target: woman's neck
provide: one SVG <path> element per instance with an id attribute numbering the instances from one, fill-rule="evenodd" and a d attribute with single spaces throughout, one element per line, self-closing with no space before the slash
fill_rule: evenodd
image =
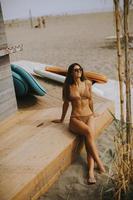
<path id="1" fill-rule="evenodd" d="M 81 82 L 80 78 L 78 78 L 74 79 L 75 86 L 76 85 L 78 85 L 79 86 Z"/>

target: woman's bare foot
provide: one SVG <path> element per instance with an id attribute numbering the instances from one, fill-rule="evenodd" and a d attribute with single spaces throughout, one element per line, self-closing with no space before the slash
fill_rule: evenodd
<path id="1" fill-rule="evenodd" d="M 99 169 L 99 173 L 101 174 L 106 172 L 105 168 L 103 167 L 105 166 L 100 166 Z"/>
<path id="2" fill-rule="evenodd" d="M 100 174 L 101 173 L 105 173 L 106 171 L 104 166 L 101 160 L 100 159 L 99 163 L 97 163 L 98 169 Z"/>
<path id="3" fill-rule="evenodd" d="M 90 184 L 95 184 L 96 182 L 96 178 L 95 180 L 94 173 L 93 172 L 89 172 L 88 175 L 87 182 L 90 186 Z"/>
<path id="4" fill-rule="evenodd" d="M 97 183 L 96 182 L 96 181 L 95 177 L 88 177 L 87 182 L 88 185 L 93 184 Z"/>

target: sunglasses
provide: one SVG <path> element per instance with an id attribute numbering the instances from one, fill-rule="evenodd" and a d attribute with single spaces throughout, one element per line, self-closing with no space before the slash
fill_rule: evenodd
<path id="1" fill-rule="evenodd" d="M 83 70 L 81 68 L 78 68 L 74 69 L 74 72 L 81 72 Z"/>

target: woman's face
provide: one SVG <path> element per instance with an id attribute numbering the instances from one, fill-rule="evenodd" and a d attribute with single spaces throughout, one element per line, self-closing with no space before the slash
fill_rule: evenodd
<path id="1" fill-rule="evenodd" d="M 81 78 L 82 72 L 82 70 L 80 66 L 76 65 L 75 65 L 73 69 L 73 72 L 72 73 L 74 78 Z"/>

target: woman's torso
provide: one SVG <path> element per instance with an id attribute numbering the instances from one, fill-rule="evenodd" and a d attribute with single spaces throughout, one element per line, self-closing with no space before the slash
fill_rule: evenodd
<path id="1" fill-rule="evenodd" d="M 75 85 L 74 84 L 70 86 L 70 95 L 69 99 L 70 99 L 72 106 L 72 108 L 71 117 L 78 116 L 88 116 L 92 114 L 92 112 L 90 108 L 89 104 L 91 97 L 90 89 L 91 85 L 86 81 L 82 81 L 79 86 Z"/>

